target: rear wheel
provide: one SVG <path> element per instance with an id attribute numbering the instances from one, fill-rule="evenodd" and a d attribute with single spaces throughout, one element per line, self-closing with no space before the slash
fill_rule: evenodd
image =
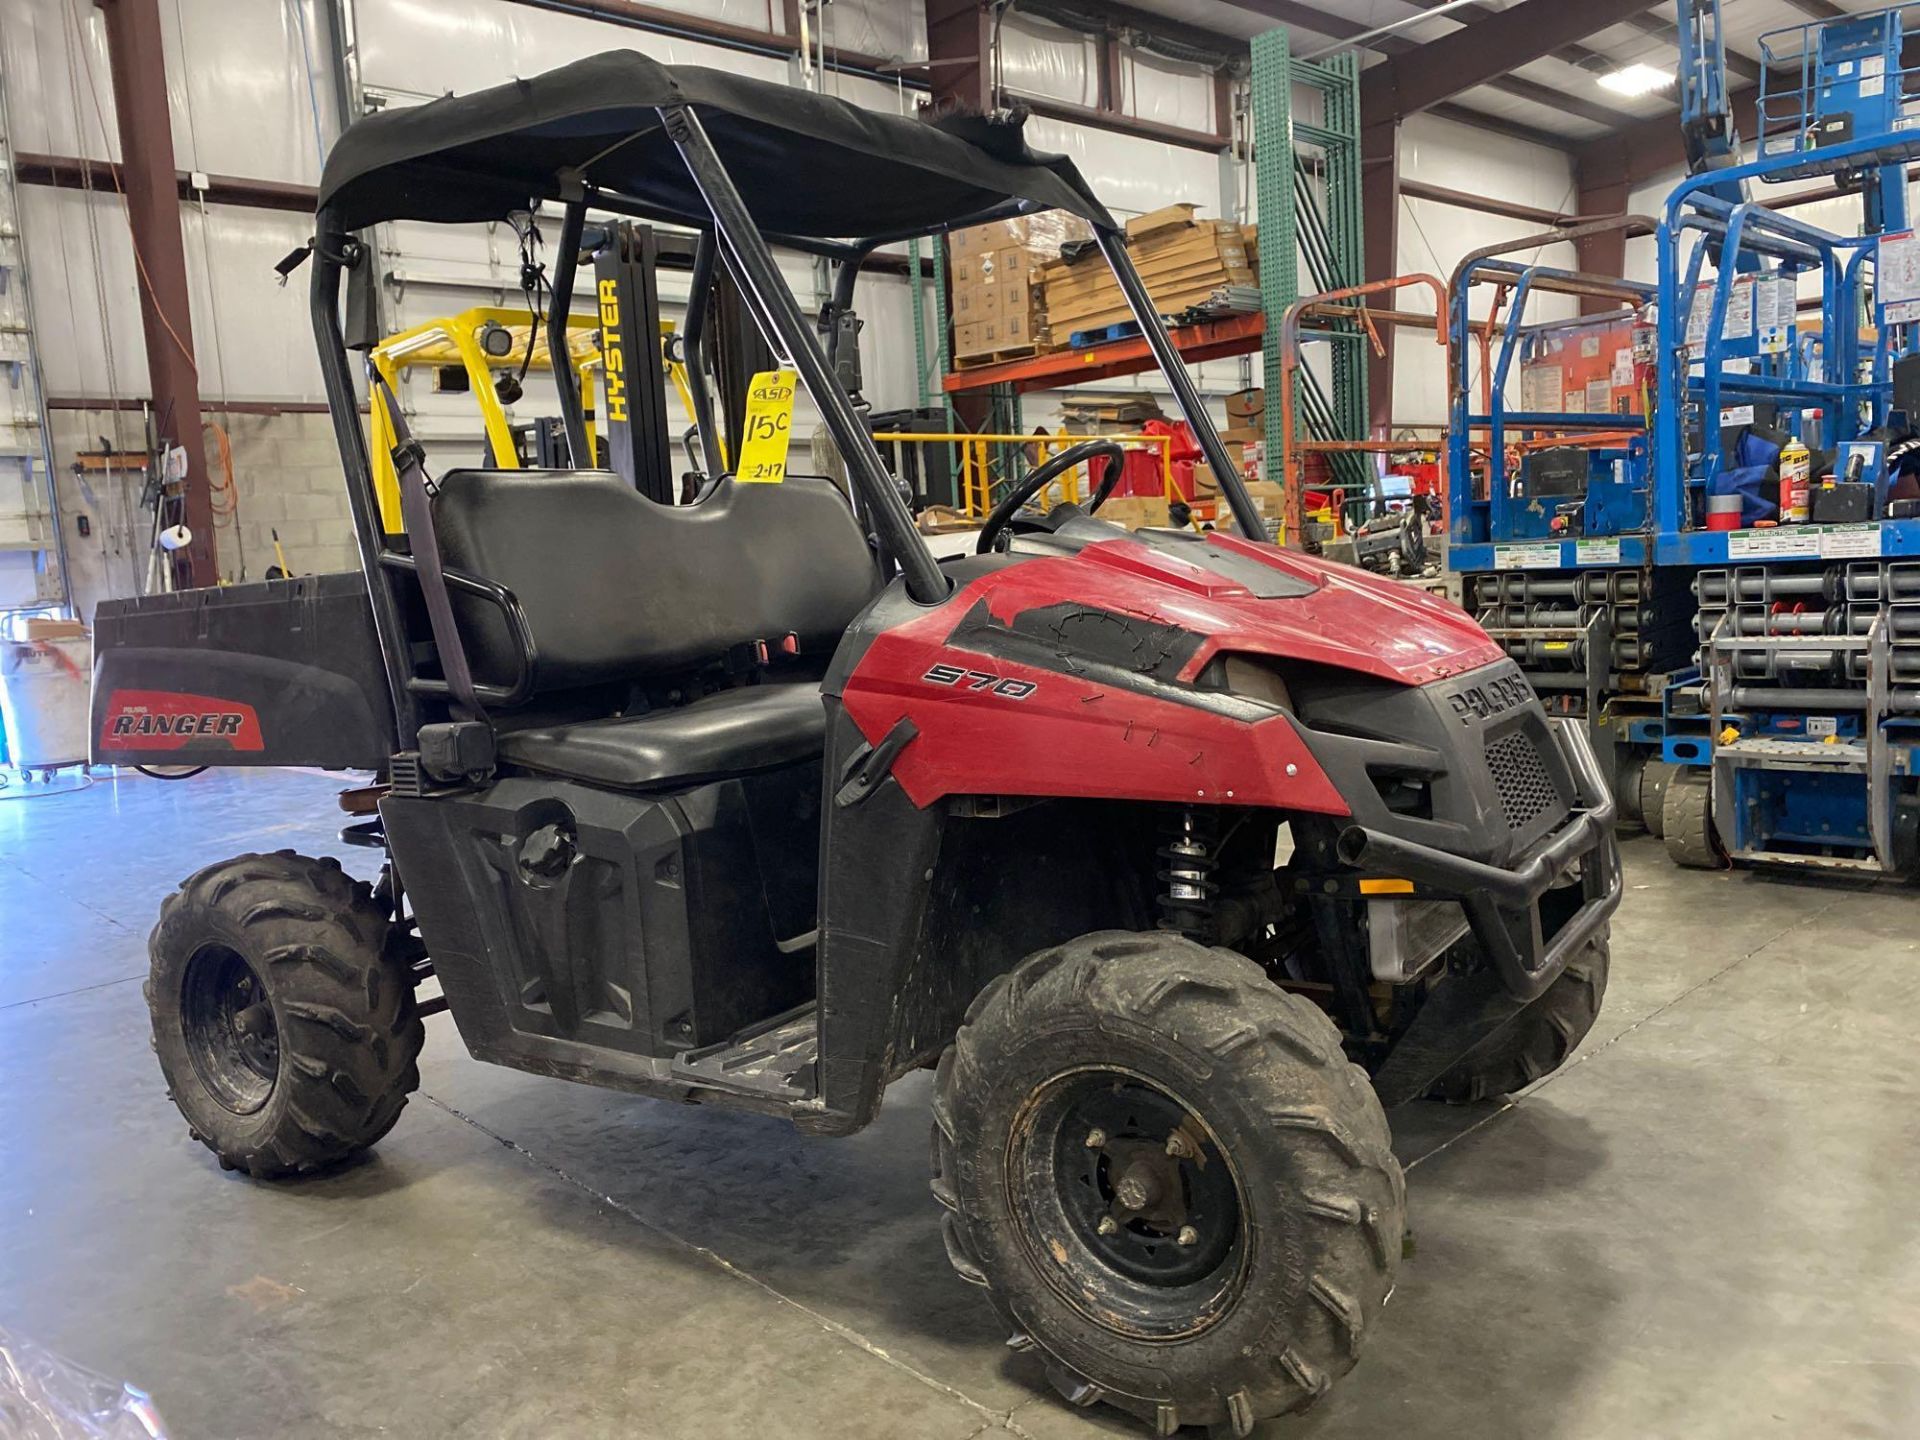
<path id="1" fill-rule="evenodd" d="M 171 1095 L 195 1137 L 216 1154 L 222 1165 L 264 1179 L 317 1170 L 373 1144 L 391 1128 L 419 1080 L 415 1062 L 424 1037 L 408 972 L 392 940 L 392 926 L 367 885 L 350 879 L 332 859 L 312 859 L 287 852 L 239 857 L 198 872 L 166 901 L 150 941 L 150 974 L 146 987 L 155 1049 Z"/>
<path id="2" fill-rule="evenodd" d="M 1453 1103 L 1467 1103 L 1516 1092 L 1562 1067 L 1594 1024 L 1604 999 L 1610 966 L 1609 941 L 1604 929 L 1569 964 L 1548 989 L 1525 1007 L 1506 1028 L 1444 1075 L 1429 1093 L 1431 1097 Z"/>
<path id="3" fill-rule="evenodd" d="M 1640 777 L 1640 808 L 1645 827 L 1654 838 L 1664 838 L 1664 813 L 1665 797 L 1682 767 L 1667 761 L 1651 758 L 1645 761 Z"/>
<path id="4" fill-rule="evenodd" d="M 1676 863 L 1687 868 L 1717 869 L 1727 864 L 1726 855 L 1712 818 L 1712 786 L 1707 776 L 1692 770 L 1674 778 L 1664 794 L 1663 839 L 1670 858 Z"/>
<path id="5" fill-rule="evenodd" d="M 1057 1390 L 1078 1405 L 1106 1401 L 1147 1420 L 1160 1435 L 1192 1423 L 1246 1436 L 1259 1419 L 1310 1405 L 1351 1367 L 1391 1290 L 1404 1230 L 1404 1183 L 1384 1116 L 1364 1073 L 1344 1059 L 1337 1030 L 1313 1003 L 1280 990 L 1247 958 L 1167 934 L 1098 933 L 1037 954 L 982 992 L 940 1065 L 936 1082 L 933 1191 L 944 1206 L 948 1252 L 962 1278 L 986 1288 L 1020 1348 L 1037 1349 Z"/>

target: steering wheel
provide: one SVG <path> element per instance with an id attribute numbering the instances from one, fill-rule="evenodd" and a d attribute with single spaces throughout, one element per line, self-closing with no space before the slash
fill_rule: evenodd
<path id="1" fill-rule="evenodd" d="M 1102 457 L 1108 461 L 1105 473 L 1087 507 L 1087 513 L 1094 513 L 1110 495 L 1121 477 L 1125 455 L 1123 447 L 1113 440 L 1090 440 L 1071 446 L 1027 473 L 991 511 L 979 535 L 975 553 L 987 554 L 993 551 L 1015 513 L 1060 475 L 1080 464 Z"/>

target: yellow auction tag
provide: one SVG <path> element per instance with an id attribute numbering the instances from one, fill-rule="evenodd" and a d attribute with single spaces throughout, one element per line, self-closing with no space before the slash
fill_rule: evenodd
<path id="1" fill-rule="evenodd" d="M 750 384 L 743 425 L 744 435 L 735 477 L 738 482 L 780 484 L 785 477 L 797 383 L 793 369 L 757 373 Z"/>

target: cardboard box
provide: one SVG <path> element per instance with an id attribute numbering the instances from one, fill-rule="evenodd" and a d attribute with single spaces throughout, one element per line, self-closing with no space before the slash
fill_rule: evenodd
<path id="1" fill-rule="evenodd" d="M 1238 427 L 1259 425 L 1263 423 L 1265 403 L 1264 388 L 1252 387 L 1227 396 L 1225 404 L 1230 426 Z"/>
<path id="2" fill-rule="evenodd" d="M 993 293 L 983 287 L 974 286 L 954 289 L 952 300 L 952 321 L 957 328 L 989 319 L 992 309 Z"/>
<path id="3" fill-rule="evenodd" d="M 88 630 L 83 622 L 73 619 L 35 617 L 24 620 L 22 638 L 28 642 L 79 639 L 87 636 Z"/>
<path id="4" fill-rule="evenodd" d="M 991 278 L 998 281 L 1025 281 L 1038 272 L 1044 260 L 1025 247 L 1012 246 L 992 251 L 993 271 Z"/>
<path id="5" fill-rule="evenodd" d="M 1166 527 L 1171 523 L 1169 502 L 1163 497 L 1148 497 L 1129 496 L 1111 498 L 1100 507 L 1096 518 L 1120 525 L 1129 530 Z"/>
<path id="6" fill-rule="evenodd" d="M 954 332 L 954 350 L 956 357 L 989 352 L 993 347 L 993 340 L 989 333 L 991 325 L 985 320 L 956 325 Z"/>
<path id="7" fill-rule="evenodd" d="M 1278 519 L 1282 516 L 1285 498 L 1283 487 L 1278 483 L 1262 480 L 1249 480 L 1244 483 L 1256 507 L 1268 519 Z"/>
<path id="8" fill-rule="evenodd" d="M 1064 244 L 1091 238 L 1091 230 L 1085 221 L 1064 211 L 1054 210 L 948 232 L 949 254 L 955 258 L 1016 245 L 1034 251 L 1043 259 L 1057 259 Z"/>
<path id="9" fill-rule="evenodd" d="M 1223 287 L 1250 287 L 1257 283 L 1242 227 L 1230 222 L 1194 220 L 1192 205 L 1178 205 L 1139 218 L 1130 226 L 1132 259 L 1158 311 L 1171 315 L 1205 302 Z M 1103 259 L 1095 254 L 1074 261 L 1049 264 L 1042 270 L 1048 324 L 1055 334 L 1097 329 L 1134 318 Z"/>
<path id="10" fill-rule="evenodd" d="M 1192 224 L 1199 208 L 1195 203 L 1180 203 L 1163 207 L 1128 220 L 1125 228 L 1130 242 L 1165 230 Z"/>

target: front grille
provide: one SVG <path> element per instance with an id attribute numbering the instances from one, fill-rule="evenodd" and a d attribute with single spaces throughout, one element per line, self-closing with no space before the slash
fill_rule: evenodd
<path id="1" fill-rule="evenodd" d="M 1488 767 L 1494 779 L 1509 829 L 1518 832 L 1561 804 L 1560 795 L 1533 738 L 1522 730 L 1513 730 L 1487 743 L 1485 750 Z"/>

